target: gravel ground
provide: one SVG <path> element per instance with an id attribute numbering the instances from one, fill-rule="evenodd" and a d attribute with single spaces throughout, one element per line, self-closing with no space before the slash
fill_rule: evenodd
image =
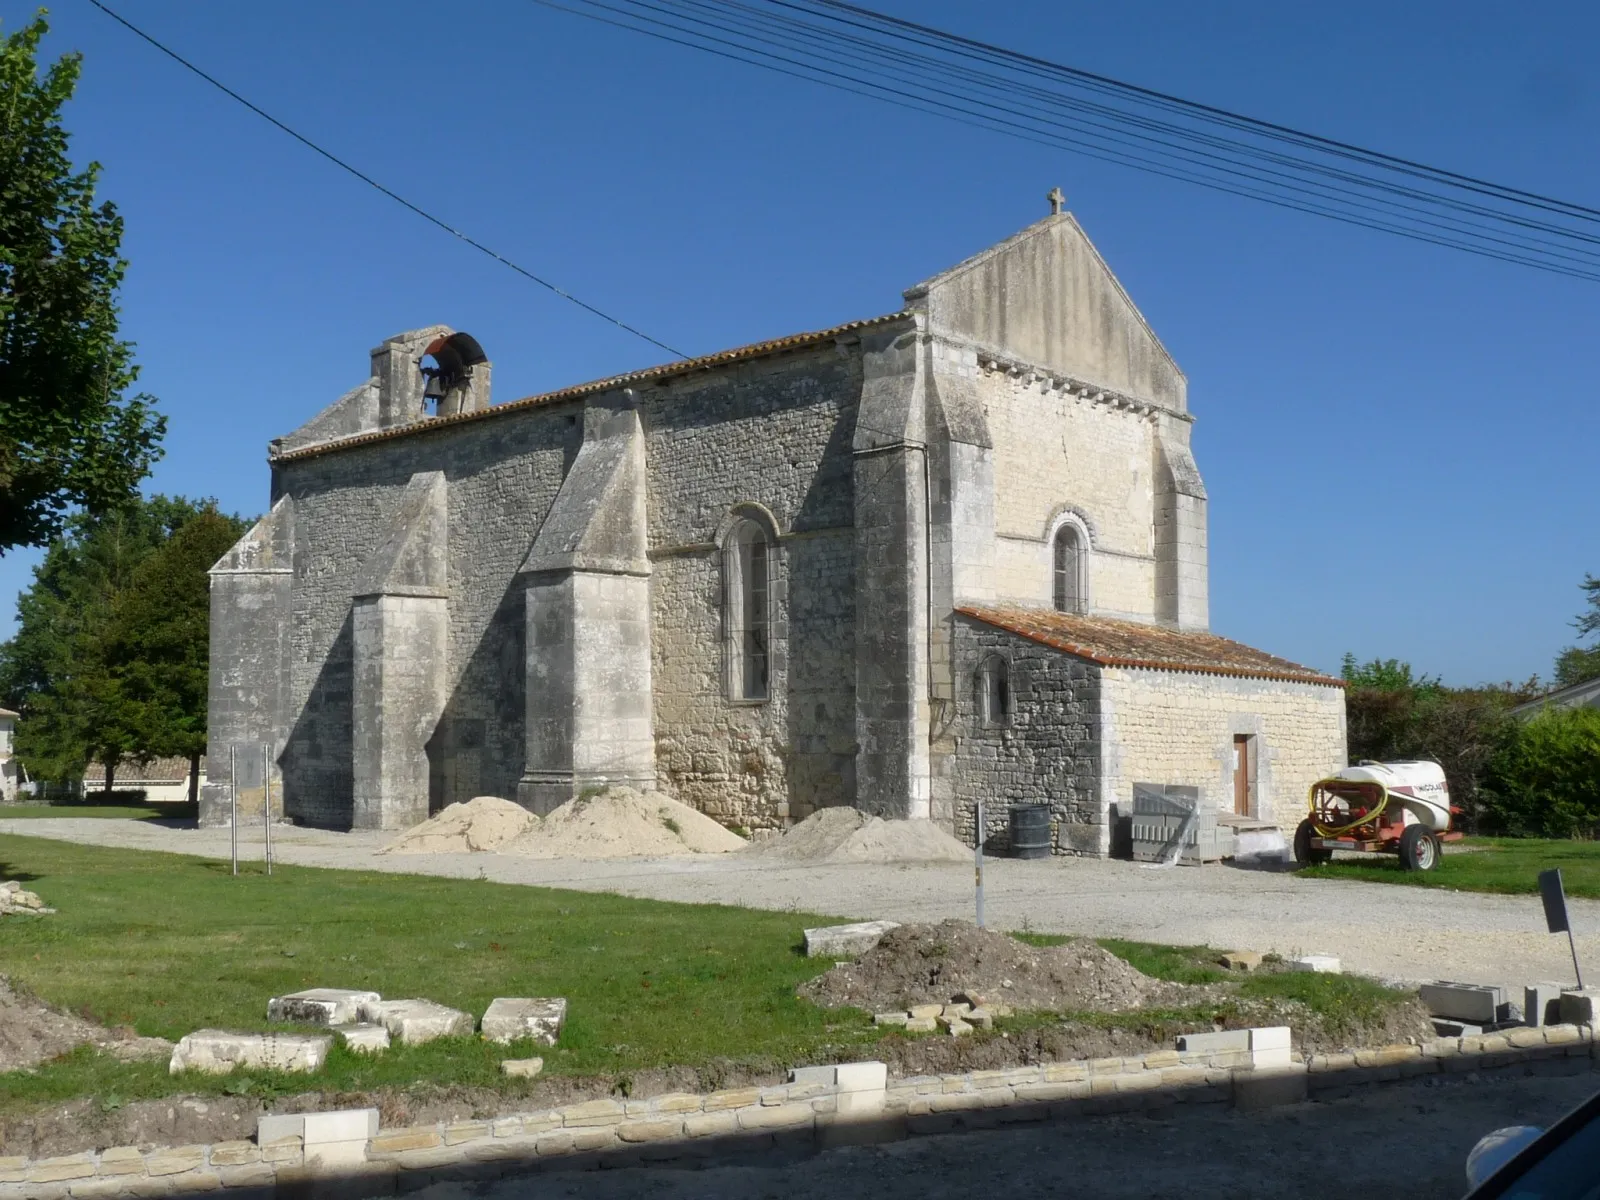
<path id="1" fill-rule="evenodd" d="M 1245 1114 L 1210 1106 L 917 1139 L 877 1147 L 840 1150 L 797 1161 L 696 1170 L 653 1168 L 554 1173 L 482 1184 L 436 1184 L 413 1194 L 417 1200 L 516 1200 L 528 1197 L 573 1197 L 602 1200 L 968 1200 L 972 1197 L 1093 1197 L 1097 1200 L 1369 1200 L 1375 1196 L 1404 1196 L 1411 1200 L 1453 1200 L 1466 1190 L 1465 1159 L 1478 1138 L 1498 1127 L 1524 1123 L 1546 1126 L 1595 1091 L 1596 1074 L 1571 1077 L 1452 1078 L 1372 1090 L 1351 1098 Z"/>
<path id="2" fill-rule="evenodd" d="M 985 868 L 987 921 L 990 926 L 1296 954 L 1337 954 L 1347 969 L 1394 980 L 1454 979 L 1519 987 L 1529 981 L 1571 979 L 1572 966 L 1565 937 L 1547 934 L 1537 896 L 1503 896 L 1352 882 L 1298 879 L 1293 872 L 1214 866 L 1150 870 L 1122 861 L 1055 858 L 1041 861 L 989 860 Z M 740 854 L 649 860 L 534 860 L 490 854 L 375 855 L 392 833 L 349 833 L 282 827 L 274 835 L 275 856 L 283 863 L 491 880 L 670 900 L 837 914 L 842 919 L 936 920 L 973 914 L 973 875 L 969 865 L 794 864 Z M 0 821 L 0 832 L 94 844 L 228 858 L 229 830 L 169 828 L 151 821 L 65 818 Z M 1600 960 L 1600 901 L 1570 901 L 1581 956 Z M 261 858 L 261 832 L 241 829 L 241 858 Z"/>

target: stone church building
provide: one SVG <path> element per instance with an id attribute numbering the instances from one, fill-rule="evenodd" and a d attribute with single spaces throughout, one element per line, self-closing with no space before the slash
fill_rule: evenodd
<path id="1" fill-rule="evenodd" d="M 606 782 L 658 788 L 736 828 L 779 828 L 827 805 L 850 805 L 887 817 L 929 817 L 970 840 L 976 798 L 1003 823 L 1007 804 L 1049 803 L 1060 852 L 1106 855 L 1112 805 L 1129 801 L 1134 782 L 1195 785 L 1210 803 L 1293 828 L 1310 782 L 1345 763 L 1344 699 L 1339 681 L 1208 632 L 1206 492 L 1192 453 L 1185 378 L 1071 215 L 1056 212 L 905 293 L 900 311 L 490 406 L 490 364 L 473 338 L 439 327 L 394 336 L 371 353 L 371 377 L 270 448 L 272 509 L 212 570 L 210 753 L 202 821 L 228 821 L 231 749 L 241 812 L 260 814 L 264 782 L 289 818 L 317 826 L 396 829 L 481 793 L 513 798 L 539 813 Z"/>

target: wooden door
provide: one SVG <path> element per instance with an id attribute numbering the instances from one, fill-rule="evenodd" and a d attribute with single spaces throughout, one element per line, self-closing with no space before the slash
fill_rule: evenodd
<path id="1" fill-rule="evenodd" d="M 1251 739 L 1249 735 L 1235 735 L 1233 742 L 1233 773 L 1234 813 L 1245 816 L 1250 815 L 1250 743 Z"/>

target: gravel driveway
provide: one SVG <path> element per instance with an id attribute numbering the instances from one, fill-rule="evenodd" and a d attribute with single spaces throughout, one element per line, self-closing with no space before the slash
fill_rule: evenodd
<path id="1" fill-rule="evenodd" d="M 1512 897 L 1352 882 L 1300 879 L 1292 872 L 1214 866 L 1151 870 L 1123 861 L 1056 858 L 1040 861 L 988 860 L 985 873 L 987 921 L 991 926 L 1265 951 L 1337 954 L 1348 969 L 1395 980 L 1452 979 L 1512 986 L 1540 980 L 1571 981 L 1572 966 L 1565 936 L 1547 934 L 1537 896 Z M 276 857 L 283 862 L 322 867 L 445 876 L 616 893 L 647 898 L 913 921 L 973 915 L 973 872 L 967 865 L 786 865 L 743 854 L 650 860 L 536 860 L 489 854 L 381 856 L 373 852 L 393 835 L 283 827 L 274 834 Z M 0 832 L 94 844 L 228 858 L 229 830 L 170 829 L 147 821 L 67 818 L 0 821 Z M 1580 954 L 1600 964 L 1600 901 L 1571 901 Z M 241 858 L 261 858 L 261 831 L 241 830 Z"/>

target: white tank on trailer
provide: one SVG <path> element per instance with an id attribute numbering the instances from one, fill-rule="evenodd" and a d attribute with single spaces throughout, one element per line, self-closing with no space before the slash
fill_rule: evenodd
<path id="1" fill-rule="evenodd" d="M 1378 783 L 1385 788 L 1392 801 L 1402 806 L 1404 814 L 1403 824 L 1421 823 L 1437 834 L 1447 831 L 1451 824 L 1450 801 L 1444 769 L 1437 762 L 1413 761 L 1382 763 L 1368 761 L 1339 770 L 1332 778 L 1358 782 Z"/>

